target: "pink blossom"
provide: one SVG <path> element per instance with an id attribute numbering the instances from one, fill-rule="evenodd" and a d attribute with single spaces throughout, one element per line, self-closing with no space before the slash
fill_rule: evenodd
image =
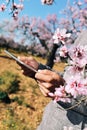
<path id="1" fill-rule="evenodd" d="M 71 24 L 69 20 L 70 19 L 67 19 L 61 18 L 60 24 L 63 25 L 64 25 L 65 28 L 69 28 Z"/>
<path id="2" fill-rule="evenodd" d="M 78 1 L 77 5 L 78 4 L 80 7 L 83 3 L 80 1 Z"/>
<path id="3" fill-rule="evenodd" d="M 6 6 L 7 5 L 3 4 L 1 5 L 0 6 L 0 12 L 5 11 L 6 7 Z"/>
<path id="4" fill-rule="evenodd" d="M 80 68 L 80 66 L 72 65 L 73 66 L 69 66 L 67 70 L 69 73 L 70 71 L 70 75 L 79 75 L 83 73 L 83 68 Z"/>
<path id="5" fill-rule="evenodd" d="M 18 9 L 22 10 L 24 6 L 23 4 L 18 4 L 17 7 Z"/>
<path id="6" fill-rule="evenodd" d="M 59 63 L 61 60 L 59 59 L 61 58 L 57 56 L 54 60 L 55 63 Z"/>
<path id="7" fill-rule="evenodd" d="M 47 16 L 47 20 L 49 23 L 54 22 L 58 22 L 57 17 L 57 15 L 56 14 L 52 14 Z"/>
<path id="8" fill-rule="evenodd" d="M 87 130 L 87 128 L 84 128 L 84 130 Z"/>
<path id="9" fill-rule="evenodd" d="M 15 11 L 13 14 L 13 16 L 14 20 L 18 20 L 18 11 Z"/>
<path id="10" fill-rule="evenodd" d="M 12 6 L 13 9 L 17 9 L 17 4 L 15 3 L 13 3 Z"/>
<path id="11" fill-rule="evenodd" d="M 54 102 L 61 101 L 66 102 L 70 102 L 70 98 L 67 98 L 66 96 L 65 87 L 63 86 L 58 87 L 60 88 L 55 88 L 55 92 L 54 93 L 55 97 Z"/>
<path id="12" fill-rule="evenodd" d="M 71 126 L 67 127 L 69 126 L 65 126 L 64 125 L 63 130 L 73 130 L 75 129 Z"/>
<path id="13" fill-rule="evenodd" d="M 49 5 L 53 4 L 54 0 L 41 0 L 42 4 L 46 4 Z"/>
<path id="14" fill-rule="evenodd" d="M 19 9 L 22 10 L 24 6 L 22 5 L 24 4 L 18 4 L 14 3 L 12 6 L 14 7 L 11 8 L 15 9 Z"/>
<path id="15" fill-rule="evenodd" d="M 79 18 L 79 12 L 75 12 L 72 14 L 72 18 L 77 19 L 75 18 Z"/>
<path id="16" fill-rule="evenodd" d="M 59 44 L 57 43 L 62 42 L 64 45 L 65 43 L 66 38 L 68 38 L 72 35 L 69 33 L 65 33 L 68 31 L 65 29 L 61 29 L 57 28 L 57 31 L 56 29 L 54 36 L 53 34 L 54 43 L 55 43 Z"/>
<path id="17" fill-rule="evenodd" d="M 77 76 L 73 76 L 68 79 L 67 79 L 66 83 L 65 90 L 68 94 L 70 94 L 75 98 L 79 95 L 87 95 L 87 90 L 86 81 L 87 83 L 86 79 L 81 78 L 79 75 L 75 75 Z"/>
<path id="18" fill-rule="evenodd" d="M 64 47 L 61 47 L 59 53 L 61 57 L 67 57 L 67 53 L 68 51 L 66 46 L 62 46 Z"/>
<path id="19" fill-rule="evenodd" d="M 87 46 L 82 47 L 84 46 L 74 46 L 72 47 L 71 47 L 69 51 L 69 55 L 72 60 L 71 62 L 73 66 L 74 65 L 81 67 L 80 68 L 84 67 L 87 63 Z"/>
<path id="20" fill-rule="evenodd" d="M 87 0 L 84 0 L 85 3 L 87 3 Z"/>

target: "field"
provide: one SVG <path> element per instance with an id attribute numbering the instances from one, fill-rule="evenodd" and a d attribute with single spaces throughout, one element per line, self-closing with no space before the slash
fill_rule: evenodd
<path id="1" fill-rule="evenodd" d="M 36 82 L 32 79 L 23 75 L 22 72 L 22 71 L 18 64 L 12 59 L 7 56 L 2 49 L 0 52 L 0 92 L 2 91 L 7 93 L 10 100 L 10 102 L 5 102 L 0 96 L 0 130 L 36 130 L 36 128 L 39 124 L 41 120 L 44 109 L 44 108 L 46 105 L 51 99 L 47 98 L 42 95 Z M 58 63 L 60 64 L 55 64 L 54 69 L 58 70 L 59 71 L 63 71 L 65 64 L 63 63 Z M 46 60 L 39 57 L 33 57 L 42 63 L 45 64 L 46 62 Z M 19 53 L 19 54 L 11 50 L 14 53 L 18 56 L 19 55 L 23 55 L 27 56 L 27 54 L 25 53 Z"/>

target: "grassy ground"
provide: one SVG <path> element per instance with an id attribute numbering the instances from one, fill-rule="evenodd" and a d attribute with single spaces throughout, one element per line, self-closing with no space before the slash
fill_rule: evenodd
<path id="1" fill-rule="evenodd" d="M 3 50 L 1 50 L 0 53 L 0 91 L 5 91 L 7 92 L 10 99 L 11 99 L 11 103 L 6 103 L 1 101 L 3 100 L 0 100 L 0 130 L 35 130 L 36 128 L 39 124 L 41 120 L 44 109 L 44 108 L 46 105 L 50 100 L 50 99 L 43 96 L 40 91 L 36 82 L 32 79 L 23 75 L 20 68 L 16 63 L 15 61 L 11 59 L 5 54 Z M 58 63 L 60 64 L 55 64 L 54 69 L 58 70 L 59 71 L 63 71 L 64 66 L 66 66 L 62 63 Z M 42 63 L 45 64 L 46 61 L 45 60 L 38 57 L 33 57 L 35 58 Z M 15 53 L 17 55 L 28 55 L 26 54 L 17 54 L 16 52 L 12 52 Z"/>

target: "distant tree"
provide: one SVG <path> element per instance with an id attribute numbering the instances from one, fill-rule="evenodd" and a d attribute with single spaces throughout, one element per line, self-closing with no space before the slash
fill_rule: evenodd
<path id="1" fill-rule="evenodd" d="M 53 35 L 56 29 L 58 28 L 63 29 L 63 28 L 65 29 L 72 34 L 71 37 L 66 40 L 66 46 L 68 46 L 68 47 L 72 44 L 73 44 L 78 35 L 83 29 L 87 29 L 87 1 L 85 0 L 82 2 L 78 1 L 74 1 L 72 5 L 71 5 L 69 1 L 68 2 L 66 7 L 62 12 L 61 10 L 62 15 L 63 13 L 62 18 L 58 19 L 57 16 L 58 15 L 52 14 L 47 16 L 45 20 L 40 19 L 42 18 L 38 18 L 32 17 L 34 18 L 30 18 L 23 16 L 20 20 L 20 18 L 15 21 L 14 20 L 9 23 L 8 22 L 8 27 L 6 21 L 5 23 L 4 21 L 5 25 L 3 25 L 5 33 L 4 34 L 4 35 L 6 39 L 8 38 L 16 40 L 21 44 L 26 45 L 28 50 L 31 50 L 33 55 L 35 53 L 38 55 L 43 55 L 47 57 L 47 65 L 50 65 L 48 66 L 53 67 L 54 61 L 55 60 L 59 58 L 65 60 L 63 59 L 67 57 L 63 57 L 63 54 L 66 52 L 65 47 L 63 44 L 55 43 L 53 40 Z M 21 7 L 17 5 L 16 6 L 14 1 L 9 0 L 8 2 L 13 2 L 13 9 L 12 11 L 13 15 L 16 10 L 17 12 L 19 7 Z M 53 0 L 43 0 L 41 1 L 45 4 L 51 4 L 55 1 Z M 2 11 L 4 11 L 3 7 L 2 9 L 1 7 Z"/>

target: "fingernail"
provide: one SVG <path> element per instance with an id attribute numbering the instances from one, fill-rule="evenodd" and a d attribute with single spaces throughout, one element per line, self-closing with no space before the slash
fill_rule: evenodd
<path id="1" fill-rule="evenodd" d="M 40 68 L 38 71 L 39 72 L 41 72 Z"/>
<path id="2" fill-rule="evenodd" d="M 25 70 L 21 70 L 22 74 L 24 71 Z"/>
<path id="3" fill-rule="evenodd" d="M 54 93 L 50 92 L 48 94 L 49 96 L 54 97 Z"/>
<path id="4" fill-rule="evenodd" d="M 20 56 L 18 56 L 18 59 L 20 59 Z"/>

